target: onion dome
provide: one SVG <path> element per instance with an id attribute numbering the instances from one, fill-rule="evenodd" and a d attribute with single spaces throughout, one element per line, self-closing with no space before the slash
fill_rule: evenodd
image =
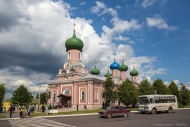
<path id="1" fill-rule="evenodd" d="M 71 49 L 76 49 L 81 51 L 82 53 L 83 44 L 82 40 L 76 37 L 75 33 L 75 29 L 73 35 L 71 38 L 67 39 L 65 43 L 66 51 L 67 51 Z"/>
<path id="2" fill-rule="evenodd" d="M 128 65 L 127 67 L 124 63 L 124 60 L 122 60 L 122 64 L 123 65 L 119 66 L 118 70 L 119 68 L 119 71 L 127 71 L 128 69 Z"/>
<path id="3" fill-rule="evenodd" d="M 137 72 L 133 66 L 133 69 L 130 73 L 131 76 L 137 76 L 138 74 L 138 70 Z"/>
<path id="4" fill-rule="evenodd" d="M 100 71 L 96 68 L 96 64 L 95 67 L 91 72 L 91 74 L 96 75 L 100 74 Z"/>
<path id="5" fill-rule="evenodd" d="M 104 76 L 104 77 L 108 77 L 113 76 L 111 75 L 113 74 L 109 73 L 109 69 L 108 71 Z"/>
<path id="6" fill-rule="evenodd" d="M 118 69 L 120 65 L 117 63 L 115 59 L 114 58 L 114 62 L 110 65 L 110 69 L 113 70 L 114 69 Z"/>

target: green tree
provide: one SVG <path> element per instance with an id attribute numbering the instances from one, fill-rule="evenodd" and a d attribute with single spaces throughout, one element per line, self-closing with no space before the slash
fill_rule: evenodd
<path id="1" fill-rule="evenodd" d="M 11 98 L 12 102 L 12 103 L 22 105 L 24 104 L 26 106 L 30 105 L 28 104 L 32 102 L 32 95 L 24 85 L 21 85 L 12 93 L 13 97 Z"/>
<path id="2" fill-rule="evenodd" d="M 1 84 L 0 85 L 0 106 L 3 105 L 3 101 L 5 96 L 5 90 L 6 92 L 5 84 L 3 83 Z"/>
<path id="3" fill-rule="evenodd" d="M 39 99 L 39 94 L 37 94 L 36 97 L 36 99 Z"/>
<path id="4" fill-rule="evenodd" d="M 40 93 L 40 103 L 44 104 L 47 103 L 46 96 L 46 92 L 42 92 L 44 93 Z"/>
<path id="5" fill-rule="evenodd" d="M 108 106 L 112 103 L 116 101 L 117 97 L 117 93 L 118 92 L 114 91 L 115 86 L 114 82 L 113 82 L 111 77 L 107 77 L 103 84 L 104 86 L 104 90 L 102 94 L 103 99 L 104 98 L 106 105 L 107 106 Z"/>
<path id="6" fill-rule="evenodd" d="M 168 87 L 164 84 L 162 80 L 158 78 L 158 79 L 153 82 L 153 87 L 156 92 L 156 94 L 169 94 L 169 89 L 166 88 Z"/>
<path id="7" fill-rule="evenodd" d="M 147 95 L 155 93 L 154 92 L 153 88 L 150 83 L 147 79 L 143 80 L 142 80 L 139 85 L 139 89 L 140 95 Z"/>
<path id="8" fill-rule="evenodd" d="M 118 98 L 120 102 L 124 104 L 124 105 L 128 107 L 129 105 L 133 105 L 133 106 L 137 103 L 138 99 L 138 91 L 137 89 L 129 79 L 126 80 L 119 86 L 117 90 L 118 90 Z"/>
<path id="9" fill-rule="evenodd" d="M 185 85 L 184 85 L 181 83 L 180 93 L 182 97 L 181 104 L 185 106 L 189 103 L 189 99 L 190 97 L 189 92 Z"/>
<path id="10" fill-rule="evenodd" d="M 168 87 L 170 91 L 170 94 L 175 95 L 176 95 L 178 102 L 179 103 L 181 103 L 181 99 L 182 99 L 180 92 L 176 84 L 174 84 L 176 83 L 172 81 Z"/>

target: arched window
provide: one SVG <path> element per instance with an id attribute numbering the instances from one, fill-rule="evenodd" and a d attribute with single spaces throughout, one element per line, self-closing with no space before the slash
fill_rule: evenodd
<path id="1" fill-rule="evenodd" d="M 56 93 L 54 93 L 53 96 L 53 101 L 55 102 L 56 97 Z"/>
<path id="2" fill-rule="evenodd" d="M 81 54 L 82 53 L 78 52 L 78 57 L 80 61 L 81 59 Z"/>
<path id="3" fill-rule="evenodd" d="M 85 91 L 81 91 L 81 100 L 85 100 Z"/>
<path id="4" fill-rule="evenodd" d="M 72 53 L 68 52 L 68 59 L 71 59 L 71 54 Z"/>
<path id="5" fill-rule="evenodd" d="M 95 100 L 98 100 L 98 91 L 95 91 Z"/>

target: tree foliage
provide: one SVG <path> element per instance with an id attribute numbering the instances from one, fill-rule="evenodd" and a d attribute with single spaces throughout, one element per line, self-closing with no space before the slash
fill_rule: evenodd
<path id="1" fill-rule="evenodd" d="M 170 91 L 170 94 L 175 95 L 176 95 L 178 102 L 179 103 L 181 103 L 181 99 L 182 99 L 180 92 L 176 84 L 174 83 L 176 82 L 171 82 L 169 86 L 168 87 Z"/>
<path id="2" fill-rule="evenodd" d="M 39 99 L 39 94 L 37 94 L 36 97 L 36 99 Z"/>
<path id="3" fill-rule="evenodd" d="M 140 95 L 147 95 L 155 93 L 154 92 L 153 88 L 150 83 L 147 79 L 143 80 L 142 80 L 139 85 L 139 91 Z"/>
<path id="4" fill-rule="evenodd" d="M 12 93 L 13 97 L 11 98 L 12 102 L 12 103 L 22 105 L 28 106 L 28 104 L 32 102 L 32 95 L 24 85 L 21 85 Z"/>
<path id="5" fill-rule="evenodd" d="M 156 79 L 153 83 L 153 87 L 156 92 L 156 94 L 164 94 L 162 95 L 166 94 L 169 94 L 169 89 L 167 89 L 167 87 L 163 82 L 162 80 L 158 78 L 159 79 Z"/>
<path id="6" fill-rule="evenodd" d="M 47 103 L 46 96 L 46 92 L 42 92 L 44 93 L 40 93 L 40 103 L 44 104 Z"/>
<path id="7" fill-rule="evenodd" d="M 5 95 L 6 87 L 5 89 L 5 84 L 3 83 L 1 84 L 0 85 L 0 107 L 3 103 L 3 102 Z"/>
<path id="8" fill-rule="evenodd" d="M 129 79 L 125 80 L 118 88 L 118 98 L 120 102 L 124 104 L 124 105 L 128 107 L 129 105 L 133 105 L 133 106 L 137 103 L 138 99 L 138 91 L 137 89 Z"/>
<path id="9" fill-rule="evenodd" d="M 116 101 L 117 97 L 117 92 L 114 90 L 115 86 L 114 82 L 113 82 L 111 77 L 107 77 L 103 84 L 104 86 L 104 90 L 102 94 L 103 99 L 104 98 L 106 105 L 107 106 L 108 106 L 112 103 Z"/>
<path id="10" fill-rule="evenodd" d="M 189 92 L 185 85 L 184 85 L 181 83 L 180 93 L 182 97 L 181 104 L 185 106 L 189 103 L 189 99 L 190 97 Z"/>

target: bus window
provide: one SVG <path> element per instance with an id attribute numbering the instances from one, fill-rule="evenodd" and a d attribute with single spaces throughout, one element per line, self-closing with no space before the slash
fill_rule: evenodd
<path id="1" fill-rule="evenodd" d="M 150 98 L 150 103 L 153 104 L 154 103 L 153 98 Z"/>
<path id="2" fill-rule="evenodd" d="M 139 97 L 139 104 L 149 104 L 149 100 L 148 97 Z"/>

